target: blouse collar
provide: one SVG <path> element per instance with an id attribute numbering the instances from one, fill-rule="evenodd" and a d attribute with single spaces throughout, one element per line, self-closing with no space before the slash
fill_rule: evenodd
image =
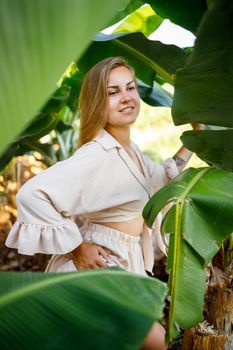
<path id="1" fill-rule="evenodd" d="M 99 133 L 94 139 L 94 141 L 98 142 L 106 150 L 114 148 L 119 148 L 124 149 L 124 147 L 109 133 L 104 129 L 102 129 Z M 131 142 L 131 147 L 135 150 L 138 148 L 134 142 Z"/>
<path id="2" fill-rule="evenodd" d="M 94 141 L 98 142 L 103 148 L 107 150 L 110 149 L 117 147 L 118 148 L 122 148 L 122 145 L 109 133 L 104 129 L 102 129 L 99 133 L 94 139 Z"/>
<path id="3" fill-rule="evenodd" d="M 93 140 L 97 142 L 106 150 L 107 150 L 115 148 L 118 150 L 119 157 L 120 156 L 125 163 L 128 168 L 134 176 L 141 184 L 144 188 L 150 197 L 150 186 L 149 175 L 145 166 L 144 166 L 142 158 L 137 146 L 135 143 L 131 142 L 131 146 L 135 151 L 141 163 L 144 173 L 144 177 L 143 175 L 134 162 L 129 156 L 122 145 L 110 134 L 104 129 L 100 131 L 100 133 L 96 136 L 97 137 Z"/>

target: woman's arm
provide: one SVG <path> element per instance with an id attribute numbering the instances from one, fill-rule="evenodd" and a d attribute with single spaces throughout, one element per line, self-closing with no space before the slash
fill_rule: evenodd
<path id="1" fill-rule="evenodd" d="M 84 200 L 82 180 L 84 177 L 88 185 L 93 182 L 91 176 L 87 179 L 87 174 L 96 174 L 90 167 L 91 165 L 98 169 L 99 157 L 95 156 L 97 152 L 93 154 L 93 149 L 88 150 L 88 146 L 82 150 L 77 151 L 74 155 L 66 160 L 57 163 L 31 179 L 24 184 L 17 195 L 18 219 L 8 236 L 6 242 L 7 246 L 18 249 L 19 253 L 32 255 L 36 253 L 55 254 L 69 254 L 73 259 L 76 266 L 80 269 L 85 269 L 100 267 L 106 267 L 106 263 L 109 261 L 108 252 L 103 247 L 93 244 L 84 242 L 78 226 L 72 219 L 73 216 L 83 215 L 88 211 L 97 210 L 91 207 L 93 200 L 92 191 L 88 191 L 90 204 L 87 209 L 85 201 L 87 197 L 86 191 Z M 96 163 L 90 165 L 90 154 L 96 159 Z"/>
<path id="2" fill-rule="evenodd" d="M 180 173 L 186 165 L 192 155 L 192 152 L 183 146 L 178 150 L 178 152 L 171 158 L 173 158 L 176 164 L 179 171 Z M 204 129 L 204 125 L 195 123 L 196 124 L 192 124 L 193 130 L 202 130 Z"/>

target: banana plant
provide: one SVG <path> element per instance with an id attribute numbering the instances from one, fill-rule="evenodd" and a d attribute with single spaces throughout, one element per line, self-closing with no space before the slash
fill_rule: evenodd
<path id="1" fill-rule="evenodd" d="M 213 167 L 207 167 L 198 169 L 191 168 L 185 171 L 174 180 L 156 193 L 149 201 L 144 208 L 143 215 L 149 227 L 152 227 L 154 221 L 157 215 L 167 204 L 170 208 L 165 217 L 163 222 L 162 229 L 163 233 L 169 233 L 169 243 L 167 269 L 169 273 L 169 292 L 170 298 L 169 321 L 167 336 L 169 344 L 177 334 L 180 328 L 186 329 L 199 323 L 203 318 L 203 310 L 206 279 L 206 267 L 220 248 L 223 242 L 229 237 L 233 231 L 233 173 Z"/>
<path id="2" fill-rule="evenodd" d="M 151 278 L 147 278 L 120 270 L 107 269 L 91 271 L 67 273 L 31 273 L 1 272 L 0 297 L 0 346 L 2 350 L 13 349 L 38 350 L 53 349 L 62 350 L 66 348 L 71 350 L 76 349 L 101 350 L 135 350 L 139 349 L 153 322 L 161 319 L 163 311 L 164 301 L 166 294 L 166 284 Z"/>

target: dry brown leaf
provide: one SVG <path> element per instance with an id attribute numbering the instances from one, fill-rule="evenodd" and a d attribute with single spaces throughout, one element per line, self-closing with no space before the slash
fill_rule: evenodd
<path id="1" fill-rule="evenodd" d="M 0 225 L 2 226 L 6 224 L 7 224 L 10 219 L 10 214 L 8 212 L 1 210 L 0 211 Z"/>

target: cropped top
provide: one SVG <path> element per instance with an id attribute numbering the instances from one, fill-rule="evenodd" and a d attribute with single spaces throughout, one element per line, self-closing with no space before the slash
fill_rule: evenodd
<path id="1" fill-rule="evenodd" d="M 142 153 L 133 142 L 132 145 L 142 165 L 144 176 L 129 156 L 121 144 L 106 131 L 102 130 L 96 138 L 79 148 L 70 158 L 59 162 L 27 181 L 21 188 L 16 197 L 18 212 L 18 219 L 12 228 L 5 243 L 8 247 L 17 248 L 19 253 L 31 255 L 35 253 L 56 254 L 66 254 L 82 243 L 82 237 L 78 227 L 86 222 L 121 222 L 128 221 L 140 215 L 144 206 L 153 193 L 163 186 L 178 174 L 178 170 L 173 159 L 169 159 L 162 164 L 155 163 Z"/>

